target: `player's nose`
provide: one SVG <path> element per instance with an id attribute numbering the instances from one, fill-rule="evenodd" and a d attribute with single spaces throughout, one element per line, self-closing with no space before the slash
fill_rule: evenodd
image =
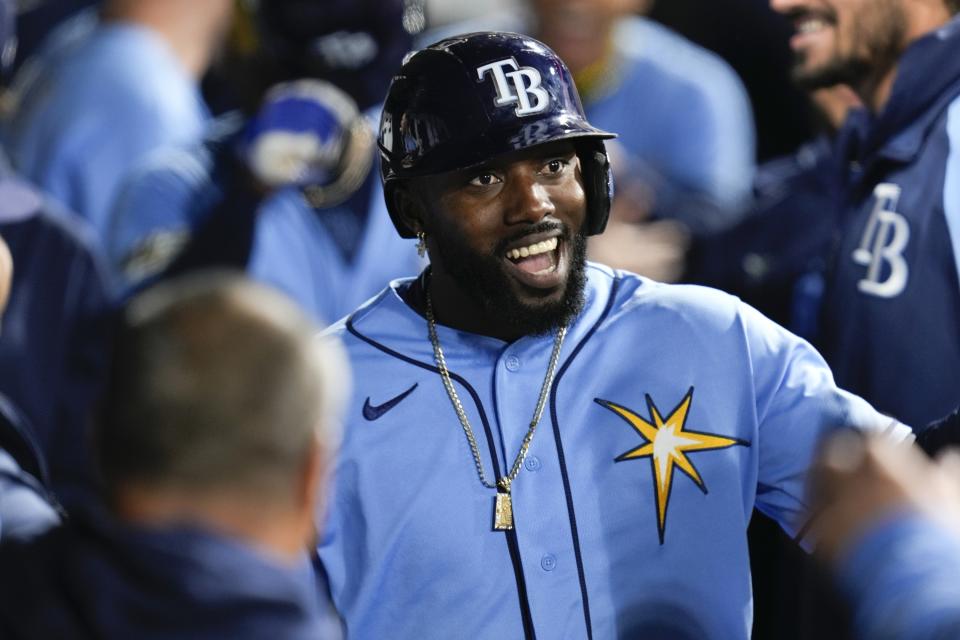
<path id="1" fill-rule="evenodd" d="M 505 210 L 505 220 L 507 224 L 538 223 L 545 217 L 553 213 L 555 208 L 548 188 L 539 181 L 533 172 L 524 172 L 520 171 L 508 177 L 506 187 L 508 191 Z"/>

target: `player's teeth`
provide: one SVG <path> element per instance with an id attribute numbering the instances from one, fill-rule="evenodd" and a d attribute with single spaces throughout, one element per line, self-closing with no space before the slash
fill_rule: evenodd
<path id="1" fill-rule="evenodd" d="M 798 25 L 798 32 L 803 34 L 816 32 L 825 27 L 826 25 L 824 21 L 817 19 L 810 19 L 802 22 Z"/>
<path id="2" fill-rule="evenodd" d="M 558 247 L 558 238 L 551 238 L 551 239 L 532 244 L 528 246 L 517 249 L 513 249 L 507 252 L 507 257 L 515 260 L 524 257 L 532 256 L 552 251 Z"/>

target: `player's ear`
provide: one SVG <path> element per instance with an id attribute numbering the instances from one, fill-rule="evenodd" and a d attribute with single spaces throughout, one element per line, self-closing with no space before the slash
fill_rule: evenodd
<path id="1" fill-rule="evenodd" d="M 424 223 L 426 211 L 421 193 L 409 181 L 405 181 L 394 188 L 392 194 L 394 208 L 403 223 L 416 232 L 427 230 Z"/>

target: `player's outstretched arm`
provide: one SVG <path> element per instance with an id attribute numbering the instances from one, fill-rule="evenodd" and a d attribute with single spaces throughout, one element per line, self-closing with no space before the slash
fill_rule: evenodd
<path id="1" fill-rule="evenodd" d="M 930 639 L 960 637 L 960 583 L 955 579 L 960 570 L 960 456 L 954 452 L 935 462 L 927 461 L 917 448 L 907 444 L 895 444 L 888 439 L 845 432 L 831 439 L 825 446 L 814 471 L 814 498 L 818 516 L 813 525 L 813 536 L 818 540 L 817 555 L 834 570 L 839 586 L 849 600 L 858 636 L 871 639 L 902 638 Z"/>

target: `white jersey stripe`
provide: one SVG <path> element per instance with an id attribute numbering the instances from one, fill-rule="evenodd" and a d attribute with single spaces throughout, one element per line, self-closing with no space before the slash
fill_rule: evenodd
<path id="1" fill-rule="evenodd" d="M 949 107 L 947 118 L 947 131 L 950 149 L 946 165 L 943 196 L 944 200 L 944 212 L 951 241 L 958 277 L 960 279 L 960 98 L 956 98 Z"/>

